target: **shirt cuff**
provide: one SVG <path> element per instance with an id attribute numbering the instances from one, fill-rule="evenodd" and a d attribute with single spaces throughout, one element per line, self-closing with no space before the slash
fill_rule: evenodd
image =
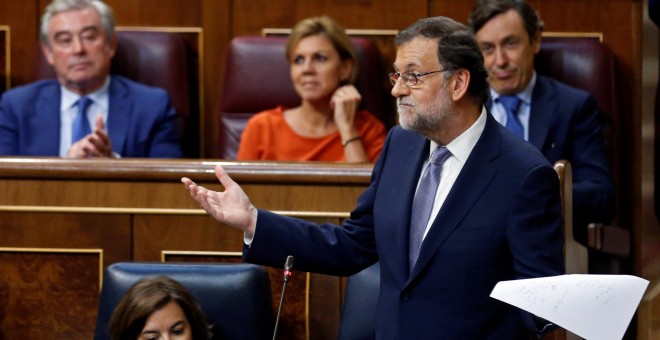
<path id="1" fill-rule="evenodd" d="M 249 247 L 250 247 L 252 242 L 254 238 L 254 234 L 252 233 L 244 232 L 244 244 Z"/>

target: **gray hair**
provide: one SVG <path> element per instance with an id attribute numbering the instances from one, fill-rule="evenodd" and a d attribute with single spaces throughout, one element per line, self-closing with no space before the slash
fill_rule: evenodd
<path id="1" fill-rule="evenodd" d="M 59 13 L 77 9 L 94 8 L 100 16 L 102 25 L 106 34 L 107 44 L 110 44 L 111 38 L 114 34 L 115 30 L 115 20 L 112 9 L 101 0 L 53 0 L 47 7 L 41 19 L 40 30 L 40 40 L 44 45 L 49 46 L 48 35 L 48 26 L 49 22 L 53 16 Z"/>

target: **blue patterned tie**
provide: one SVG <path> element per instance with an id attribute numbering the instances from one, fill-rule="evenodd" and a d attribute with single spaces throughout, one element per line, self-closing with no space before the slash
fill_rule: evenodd
<path id="1" fill-rule="evenodd" d="M 89 106 L 93 101 L 89 98 L 84 96 L 79 99 L 77 104 L 78 108 L 78 112 L 73 122 L 72 129 L 72 144 L 83 138 L 87 135 L 91 133 L 91 128 L 89 122 L 87 118 L 86 111 Z"/>
<path id="2" fill-rule="evenodd" d="M 413 201 L 410 226 L 409 243 L 409 269 L 411 273 L 417 260 L 421 247 L 425 230 L 429 220 L 434 203 L 440 180 L 442 165 L 451 155 L 451 152 L 445 147 L 438 146 L 433 152 L 429 163 L 423 174 Z"/>
<path id="3" fill-rule="evenodd" d="M 519 105 L 521 100 L 515 95 L 501 95 L 498 100 L 505 108 L 507 114 L 507 118 L 506 127 L 515 134 L 524 139 L 524 133 L 522 125 L 517 116 L 518 110 Z"/>

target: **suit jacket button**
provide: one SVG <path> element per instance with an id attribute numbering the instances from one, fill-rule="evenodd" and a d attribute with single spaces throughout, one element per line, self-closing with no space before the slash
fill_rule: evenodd
<path id="1" fill-rule="evenodd" d="M 407 290 L 402 293 L 402 298 L 407 301 L 408 300 L 410 299 L 410 295 L 409 290 L 408 292 Z"/>

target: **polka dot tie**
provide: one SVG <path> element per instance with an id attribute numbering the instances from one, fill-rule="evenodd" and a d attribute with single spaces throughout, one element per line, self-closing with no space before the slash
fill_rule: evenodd
<path id="1" fill-rule="evenodd" d="M 431 214 L 439 184 L 443 163 L 451 156 L 451 152 L 445 147 L 437 147 L 432 154 L 430 161 L 422 176 L 416 193 L 413 200 L 410 228 L 409 241 L 409 269 L 411 273 L 417 260 L 421 247 L 425 231 Z"/>

